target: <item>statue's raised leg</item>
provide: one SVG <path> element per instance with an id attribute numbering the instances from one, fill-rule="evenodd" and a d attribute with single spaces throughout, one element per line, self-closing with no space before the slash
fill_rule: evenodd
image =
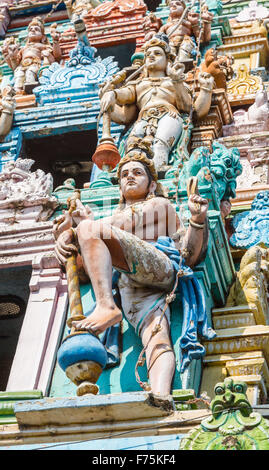
<path id="1" fill-rule="evenodd" d="M 96 334 L 99 334 L 111 326 L 117 323 L 121 320 L 122 316 L 121 312 L 114 302 L 112 291 L 112 266 L 120 268 L 128 272 L 129 269 L 127 264 L 119 242 L 113 233 L 110 226 L 98 221 L 92 221 L 88 220 L 80 223 L 77 230 L 78 240 L 80 246 L 84 267 L 91 281 L 96 299 L 96 308 L 86 319 L 75 323 L 76 328 L 81 329 L 89 329 Z"/>

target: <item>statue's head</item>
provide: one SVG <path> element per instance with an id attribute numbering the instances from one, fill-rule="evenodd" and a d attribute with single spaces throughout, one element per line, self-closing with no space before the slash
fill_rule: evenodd
<path id="1" fill-rule="evenodd" d="M 170 16 L 181 16 L 186 7 L 186 5 L 184 1 L 182 0 L 168 0 L 168 5 L 170 9 Z"/>
<path id="2" fill-rule="evenodd" d="M 120 203 L 124 203 L 128 199 L 136 200 L 135 199 L 141 200 L 156 196 L 166 196 L 160 183 L 158 183 L 158 176 L 152 159 L 153 155 L 150 149 L 150 144 L 143 139 L 135 139 L 136 141 L 129 143 L 127 151 L 125 155 L 118 164 L 117 175 L 119 181 L 121 193 L 121 198 Z"/>
<path id="3" fill-rule="evenodd" d="M 47 43 L 48 41 L 47 36 L 46 38 L 43 20 L 39 17 L 35 17 L 29 24 L 28 27 L 27 42 L 38 43 Z"/>
<path id="4" fill-rule="evenodd" d="M 175 56 L 171 53 L 171 49 L 170 49 L 168 37 L 164 34 L 156 34 L 154 37 L 147 41 L 143 47 L 144 55 L 144 62 L 145 66 L 148 71 L 152 70 L 165 71 L 169 62 L 174 60 Z"/>

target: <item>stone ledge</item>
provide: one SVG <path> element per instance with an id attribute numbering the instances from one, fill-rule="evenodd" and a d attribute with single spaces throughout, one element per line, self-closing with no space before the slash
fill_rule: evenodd
<path id="1" fill-rule="evenodd" d="M 31 400 L 23 402 L 17 402 L 14 408 L 16 418 L 19 426 L 37 426 L 78 424 L 103 422 L 129 421 L 142 419 L 162 417 L 170 415 L 171 413 L 149 404 L 149 395 L 145 392 L 129 392 L 117 394 L 64 398 L 45 398 L 41 400 Z"/>

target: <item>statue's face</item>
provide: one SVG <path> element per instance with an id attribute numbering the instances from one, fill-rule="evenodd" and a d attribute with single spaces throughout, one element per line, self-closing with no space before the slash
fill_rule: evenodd
<path id="1" fill-rule="evenodd" d="M 164 51 L 161 47 L 157 46 L 153 46 L 148 48 L 145 54 L 145 65 L 148 70 L 163 71 L 165 71 L 167 66 L 167 59 L 166 55 Z"/>
<path id="2" fill-rule="evenodd" d="M 183 2 L 179 0 L 170 0 L 169 4 L 170 10 L 170 14 L 173 16 L 180 16 L 183 12 L 185 8 L 185 6 Z"/>
<path id="3" fill-rule="evenodd" d="M 32 43 L 33 42 L 41 42 L 42 38 L 43 38 L 43 34 L 41 29 L 40 26 L 36 25 L 30 25 L 28 29 L 28 39 L 30 39 Z"/>
<path id="4" fill-rule="evenodd" d="M 123 165 L 120 176 L 120 185 L 123 196 L 127 202 L 129 198 L 130 200 L 138 199 L 136 200 L 144 199 L 148 195 L 149 189 L 149 179 L 145 168 L 143 164 L 139 162 L 129 162 Z"/>

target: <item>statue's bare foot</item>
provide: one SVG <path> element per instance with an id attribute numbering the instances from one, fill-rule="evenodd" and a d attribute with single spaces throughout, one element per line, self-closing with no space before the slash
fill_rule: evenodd
<path id="1" fill-rule="evenodd" d="M 78 330 L 86 330 L 91 331 L 95 334 L 100 334 L 105 331 L 109 327 L 114 325 L 121 321 L 122 317 L 121 310 L 116 307 L 116 305 L 113 307 L 102 306 L 97 306 L 94 310 L 88 317 L 81 321 L 73 322 L 72 325 Z"/>

